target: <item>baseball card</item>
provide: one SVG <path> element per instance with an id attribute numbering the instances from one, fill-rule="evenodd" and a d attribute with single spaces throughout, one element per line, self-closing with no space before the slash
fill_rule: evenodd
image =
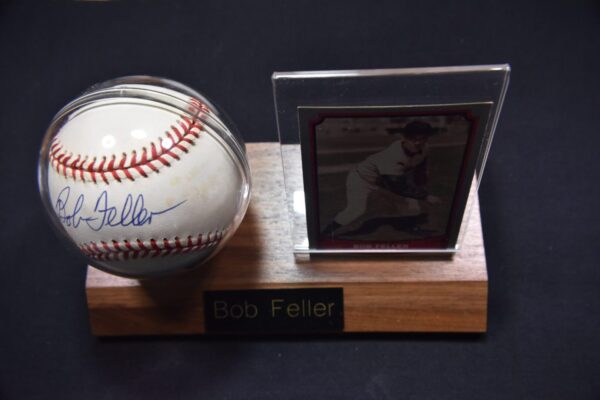
<path id="1" fill-rule="evenodd" d="M 479 103 L 414 106 L 367 107 L 298 107 L 305 193 L 308 237 L 311 248 L 321 249 L 386 250 L 435 250 L 454 251 L 462 222 L 492 104 L 484 102 Z"/>

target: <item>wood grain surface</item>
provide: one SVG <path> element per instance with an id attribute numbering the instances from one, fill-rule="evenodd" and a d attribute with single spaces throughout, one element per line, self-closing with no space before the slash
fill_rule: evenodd
<path id="1" fill-rule="evenodd" d="M 149 280 L 139 280 L 119 277 L 88 267 L 86 288 L 92 332 L 96 335 L 118 335 L 191 334 L 204 333 L 203 292 L 207 290 L 330 287 L 343 287 L 345 332 L 485 332 L 487 316 L 487 273 L 478 204 L 476 197 L 460 251 L 453 256 L 435 255 L 294 256 L 285 200 L 281 157 L 279 143 L 256 143 L 247 145 L 253 181 L 252 198 L 248 212 L 238 231 L 221 252 L 208 263 L 187 274 Z"/>

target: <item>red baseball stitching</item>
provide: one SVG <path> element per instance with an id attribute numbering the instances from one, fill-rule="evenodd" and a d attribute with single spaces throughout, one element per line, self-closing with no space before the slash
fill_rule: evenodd
<path id="1" fill-rule="evenodd" d="M 89 257 L 94 259 L 106 261 L 117 261 L 150 257 L 166 256 L 176 254 L 193 252 L 218 245 L 225 234 L 228 230 L 211 232 L 205 235 L 201 234 L 195 236 L 188 236 L 184 239 L 180 239 L 179 237 L 169 240 L 165 238 L 161 240 L 151 239 L 144 241 L 137 239 L 133 241 L 124 240 L 119 242 L 115 240 L 109 241 L 92 242 L 83 243 L 79 245 L 80 250 Z"/>
<path id="2" fill-rule="evenodd" d="M 203 113 L 210 114 L 211 112 L 207 105 L 195 98 L 189 98 L 190 106 L 188 109 L 192 114 L 196 113 L 200 114 Z"/>
<path id="3" fill-rule="evenodd" d="M 158 139 L 158 144 L 151 142 L 149 147 L 143 147 L 140 155 L 134 150 L 128 154 L 124 152 L 119 159 L 114 153 L 111 157 L 92 157 L 88 155 L 74 154 L 63 147 L 57 135 L 53 140 L 50 150 L 50 163 L 55 170 L 66 178 L 96 183 L 100 180 L 107 184 L 111 181 L 135 180 L 140 177 L 147 178 L 150 173 L 158 173 L 161 168 L 171 166 L 171 162 L 179 160 L 184 153 L 188 153 L 190 147 L 195 145 L 195 141 L 199 138 L 203 127 L 196 118 L 192 119 L 181 115 L 182 120 L 178 120 L 175 125 L 172 125 L 170 131 L 165 131 L 165 137 Z M 196 100 L 192 104 L 203 112 L 208 112 L 206 106 Z"/>

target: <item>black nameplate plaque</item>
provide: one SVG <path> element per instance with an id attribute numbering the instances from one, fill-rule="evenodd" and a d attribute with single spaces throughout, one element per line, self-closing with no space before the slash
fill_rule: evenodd
<path id="1" fill-rule="evenodd" d="M 343 288 L 311 288 L 309 289 L 269 289 L 225 291 L 205 291 L 204 296 L 205 328 L 207 332 L 248 333 L 299 333 L 342 332 L 344 327 L 343 308 Z"/>

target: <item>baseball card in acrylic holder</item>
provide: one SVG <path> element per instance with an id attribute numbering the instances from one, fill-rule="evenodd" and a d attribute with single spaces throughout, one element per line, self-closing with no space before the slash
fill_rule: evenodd
<path id="1" fill-rule="evenodd" d="M 273 84 L 287 200 L 291 223 L 293 251 L 297 253 L 454 253 L 460 248 L 473 206 L 477 201 L 477 192 L 508 83 L 509 65 L 338 71 L 293 72 L 273 73 Z"/>

